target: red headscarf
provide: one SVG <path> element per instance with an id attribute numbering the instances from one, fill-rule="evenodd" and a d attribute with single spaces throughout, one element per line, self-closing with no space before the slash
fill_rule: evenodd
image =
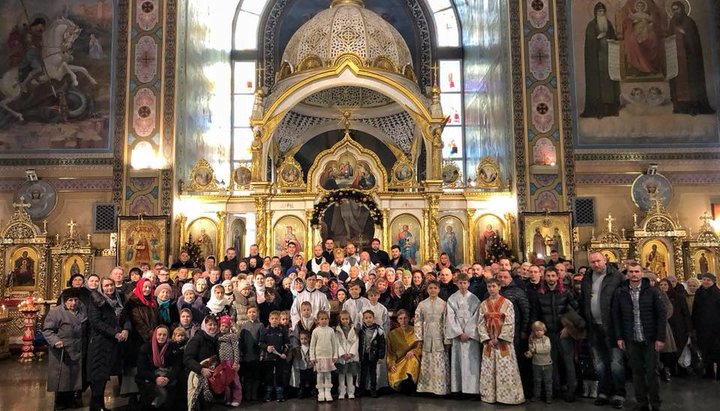
<path id="1" fill-rule="evenodd" d="M 153 295 L 154 291 L 154 287 L 151 282 L 150 295 L 146 297 L 143 293 L 142 289 L 144 284 L 150 280 L 146 278 L 141 278 L 136 285 L 132 293 L 140 300 L 140 302 L 149 307 L 154 308 L 158 305 Z"/>
<path id="2" fill-rule="evenodd" d="M 152 353 L 152 357 L 153 363 L 155 367 L 160 368 L 164 367 L 164 357 L 169 345 L 170 333 L 168 327 L 164 325 L 160 325 L 156 327 L 152 334 L 151 341 Z M 168 334 L 166 342 L 162 346 L 160 349 L 156 336 L 157 332 L 160 328 L 165 328 Z"/>

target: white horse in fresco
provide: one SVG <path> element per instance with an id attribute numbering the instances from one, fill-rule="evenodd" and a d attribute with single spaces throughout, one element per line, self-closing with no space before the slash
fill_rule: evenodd
<path id="1" fill-rule="evenodd" d="M 42 41 L 42 56 L 46 73 L 42 68 L 32 71 L 21 85 L 19 78 L 19 67 L 14 67 L 8 70 L 0 79 L 0 94 L 4 97 L 0 102 L 0 107 L 14 116 L 20 121 L 24 121 L 23 115 L 11 109 L 8 104 L 16 100 L 33 80 L 43 83 L 53 80 L 61 81 L 65 75 L 69 75 L 73 86 L 78 86 L 78 79 L 75 73 L 81 73 L 89 80 L 92 85 L 96 85 L 97 81 L 90 75 L 87 69 L 81 66 L 68 64 L 72 60 L 71 47 L 78 37 L 82 29 L 69 19 L 61 17 L 50 24 L 43 34 Z"/>

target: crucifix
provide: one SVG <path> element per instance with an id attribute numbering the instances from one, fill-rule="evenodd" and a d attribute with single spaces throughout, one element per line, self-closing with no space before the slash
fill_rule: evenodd
<path id="1" fill-rule="evenodd" d="M 611 213 L 608 213 L 608 217 L 605 219 L 604 219 L 607 223 L 607 229 L 608 233 L 614 232 L 613 231 L 613 222 L 617 220 L 616 219 L 612 217 Z"/>
<path id="2" fill-rule="evenodd" d="M 433 87 L 437 86 L 439 75 L 439 66 L 437 62 L 436 62 L 429 68 L 431 68 L 432 78 L 432 85 Z"/>
<path id="3" fill-rule="evenodd" d="M 256 68 L 257 76 L 257 85 L 256 89 L 261 89 L 262 87 L 263 82 L 263 78 L 265 71 L 264 63 L 263 61 L 263 65 L 259 66 Z"/>
<path id="4" fill-rule="evenodd" d="M 362 233 L 357 237 L 356 241 L 359 249 L 363 249 L 364 244 L 366 244 L 366 240 L 363 234 Z"/>
<path id="5" fill-rule="evenodd" d="M 69 228 L 69 236 L 70 238 L 74 238 L 75 236 L 75 227 L 77 227 L 79 225 L 76 223 L 71 219 L 69 223 L 67 225 Z"/>

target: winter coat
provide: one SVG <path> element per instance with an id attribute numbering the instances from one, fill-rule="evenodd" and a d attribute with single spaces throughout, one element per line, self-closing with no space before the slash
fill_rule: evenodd
<path id="1" fill-rule="evenodd" d="M 157 307 L 150 307 L 144 304 L 132 293 L 126 305 L 126 308 L 129 313 L 133 329 L 134 341 L 136 344 L 150 342 L 153 330 L 160 324 L 160 317 Z"/>
<path id="2" fill-rule="evenodd" d="M 213 357 L 217 358 L 218 352 L 218 339 L 209 335 L 204 331 L 200 329 L 191 340 L 189 340 L 185 348 L 183 359 L 183 366 L 198 374 L 201 374 L 203 368 L 208 368 L 200 364 L 203 361 Z"/>
<path id="3" fill-rule="evenodd" d="M 681 352 L 686 344 L 692 328 L 692 322 L 690 312 L 687 303 L 685 293 L 679 293 L 675 290 L 670 290 L 667 294 L 672 306 L 673 312 L 668 321 L 677 346 L 677 352 Z"/>
<path id="4" fill-rule="evenodd" d="M 513 305 L 515 316 L 515 339 L 519 338 L 521 333 L 529 331 L 530 319 L 530 304 L 525 291 L 518 287 L 513 283 L 508 284 L 510 285 L 501 288 L 500 294 L 511 302 L 513 303 Z"/>
<path id="5" fill-rule="evenodd" d="M 720 361 L 720 320 L 720 289 L 715 285 L 708 288 L 700 287 L 695 294 L 692 312 L 692 317 L 693 327 L 696 332 L 697 344 L 705 356 L 702 358 L 706 361 Z"/>
<path id="6" fill-rule="evenodd" d="M 126 308 L 117 316 L 114 309 L 99 292 L 93 291 L 88 313 L 88 328 L 89 338 L 87 362 L 88 380 L 93 381 L 108 381 L 111 375 L 117 375 L 121 372 L 120 361 L 120 350 L 121 344 L 114 336 L 124 330 L 129 333 L 131 329 L 131 324 Z M 116 296 L 125 307 L 126 297 L 116 292 Z"/>
<path id="7" fill-rule="evenodd" d="M 228 269 L 232 271 L 233 276 L 237 275 L 239 263 L 237 257 L 235 257 L 231 259 L 227 259 L 225 256 L 224 261 L 223 261 L 219 263 L 219 268 L 221 269 L 221 273 Z"/>
<path id="8" fill-rule="evenodd" d="M 386 352 L 386 340 L 382 328 L 376 324 L 368 327 L 363 324 L 361 327 L 358 337 L 358 355 L 360 360 L 365 359 L 365 337 L 367 333 L 372 333 L 373 337 L 369 349 L 368 360 L 371 362 L 376 362 L 385 358 Z"/>
<path id="9" fill-rule="evenodd" d="M 626 278 L 612 266 L 608 264 L 606 274 L 602 281 L 600 295 L 600 301 L 602 326 L 605 331 L 606 335 L 611 335 L 613 331 L 611 324 L 612 316 L 611 308 L 615 291 Z M 593 274 L 592 270 L 588 270 L 583 277 L 581 284 L 581 294 L 580 303 L 581 311 L 588 324 L 593 324 L 591 311 L 592 281 Z M 594 328 L 588 327 L 590 331 Z"/>
<path id="10" fill-rule="evenodd" d="M 272 327 L 268 326 L 263 331 L 259 340 L 260 356 L 260 361 L 279 361 L 284 360 L 277 354 L 287 354 L 290 343 L 287 330 L 281 326 Z M 276 353 L 270 353 L 266 350 L 268 346 L 273 346 Z"/>
<path id="11" fill-rule="evenodd" d="M 260 356 L 259 341 L 264 328 L 262 324 L 257 320 L 253 322 L 247 321 L 242 326 L 239 333 L 239 338 L 241 361 L 244 362 L 260 361 Z"/>
<path id="12" fill-rule="evenodd" d="M 346 337 L 342 327 L 338 325 L 335 329 L 335 336 L 338 347 L 338 364 L 344 364 L 359 361 L 358 354 L 358 336 L 356 330 L 352 325 Z M 349 360 L 345 360 L 341 357 L 347 354 L 351 354 L 354 356 Z"/>
<path id="13" fill-rule="evenodd" d="M 548 334 L 553 333 L 559 333 L 562 329 L 561 316 L 566 313 L 569 307 L 575 309 L 579 308 L 572 293 L 568 289 L 559 290 L 559 285 L 553 290 L 548 289 L 546 285 L 537 293 L 537 316 L 534 320 L 542 321 L 546 326 Z"/>
<path id="14" fill-rule="evenodd" d="M 43 326 L 43 334 L 49 345 L 47 391 L 52 392 L 68 392 L 82 389 L 82 350 L 87 318 L 84 307 L 78 303 L 78 312 L 74 313 L 68 310 L 62 305 L 51 308 L 45 319 Z M 63 341 L 63 349 L 53 348 L 58 341 Z"/>
<path id="15" fill-rule="evenodd" d="M 153 360 L 152 346 L 151 343 L 145 343 L 140 348 L 137 361 L 137 373 L 135 377 L 138 386 L 150 384 L 155 384 L 155 378 L 159 376 L 159 368 L 154 365 Z M 175 386 L 181 377 L 183 368 L 183 351 L 179 349 L 178 345 L 171 341 L 165 342 L 170 345 L 164 354 L 164 370 L 161 370 L 162 374 L 169 379 L 168 387 Z"/>
<path id="16" fill-rule="evenodd" d="M 651 287 L 648 279 L 643 278 L 640 286 L 639 305 L 643 336 L 646 342 L 666 341 L 667 308 L 661 297 L 659 288 Z M 613 315 L 612 323 L 613 327 L 612 332 L 613 341 L 620 340 L 631 341 L 635 340 L 634 332 L 635 328 L 633 303 L 629 287 L 629 283 L 627 279 L 616 289 L 611 310 Z"/>
<path id="17" fill-rule="evenodd" d="M 201 296 L 197 296 L 193 299 L 192 303 L 187 303 L 182 295 L 177 300 L 176 304 L 178 312 L 186 308 L 191 310 L 192 316 L 192 321 L 199 324 L 203 321 L 208 312 Z"/>
<path id="18" fill-rule="evenodd" d="M 400 303 L 399 308 L 406 310 L 409 314 L 409 318 L 414 318 L 416 309 L 420 302 L 429 297 L 425 289 L 425 284 L 423 283 L 419 288 L 413 285 L 409 288 L 402 294 Z"/>
<path id="19" fill-rule="evenodd" d="M 238 329 L 241 328 L 244 323 L 248 321 L 247 314 L 247 309 L 250 307 L 257 307 L 256 297 L 254 291 L 250 291 L 248 297 L 243 296 L 238 290 L 234 290 L 234 300 L 233 305 L 235 309 L 236 313 L 236 325 Z"/>
<path id="20" fill-rule="evenodd" d="M 445 301 L 447 302 L 447 301 L 451 295 L 453 295 L 457 290 L 458 292 L 458 287 L 452 282 L 448 283 L 444 283 L 440 282 L 440 290 L 439 297 Z"/>

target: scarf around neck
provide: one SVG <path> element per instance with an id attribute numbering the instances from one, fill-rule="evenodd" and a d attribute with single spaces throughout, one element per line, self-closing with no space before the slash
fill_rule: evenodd
<path id="1" fill-rule="evenodd" d="M 157 303 L 158 301 L 159 312 L 162 320 L 166 323 L 170 323 L 171 320 L 170 315 L 170 308 L 171 300 L 160 301 L 158 298 Z"/>
<path id="2" fill-rule="evenodd" d="M 160 368 L 164 367 L 164 357 L 169 345 L 169 340 L 170 336 L 168 327 L 164 325 L 159 325 L 161 326 L 156 327 L 152 335 L 151 341 L 152 351 L 152 356 L 153 364 L 156 368 Z M 161 345 L 158 343 L 156 335 L 157 335 L 157 329 L 164 328 L 168 333 L 168 341 Z"/>

